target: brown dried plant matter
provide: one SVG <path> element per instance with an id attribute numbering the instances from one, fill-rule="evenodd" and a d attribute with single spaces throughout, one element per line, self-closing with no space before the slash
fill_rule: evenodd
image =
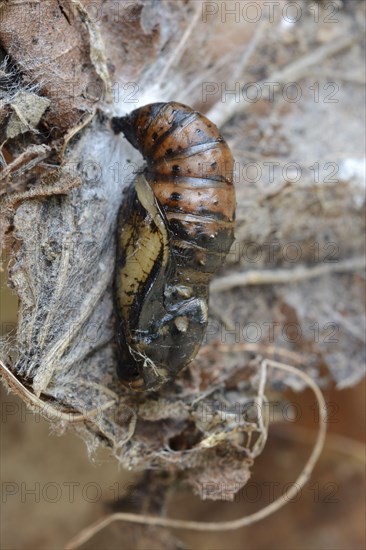
<path id="1" fill-rule="evenodd" d="M 232 412 L 237 406 L 242 410 L 258 399 L 261 359 L 273 357 L 298 365 L 324 385 L 332 379 L 342 388 L 363 378 L 363 337 L 362 326 L 364 201 L 356 168 L 364 156 L 362 119 L 363 99 L 359 75 L 362 58 L 360 39 L 363 22 L 361 3 L 338 13 L 340 25 L 316 24 L 304 1 L 302 20 L 290 27 L 263 19 L 257 25 L 222 23 L 219 16 L 202 21 L 199 2 L 137 3 L 119 18 L 102 2 L 103 17 L 91 18 L 89 2 L 40 2 L 34 12 L 27 3 L 1 3 L 2 68 L 8 83 L 1 107 L 3 183 L 8 195 L 3 202 L 2 231 L 10 250 L 9 283 L 20 298 L 16 337 L 3 342 L 4 381 L 31 405 L 51 414 L 55 430 L 73 429 L 85 440 L 91 452 L 105 443 L 123 466 L 133 469 L 158 468 L 180 473 L 199 495 L 203 483 L 247 483 L 253 461 L 261 449 L 266 436 L 258 419 L 233 421 Z M 216 280 L 210 303 L 210 323 L 207 342 L 198 357 L 175 382 L 156 393 L 136 396 L 123 389 L 117 380 L 114 344 L 113 281 L 116 221 L 123 190 L 142 161 L 122 138 L 111 133 L 109 118 L 130 111 L 129 96 L 140 105 L 156 101 L 178 101 L 192 106 L 212 117 L 229 143 L 238 164 L 236 238 L 225 274 Z M 239 82 L 272 82 L 278 79 L 279 87 L 272 99 L 264 96 L 259 101 L 222 102 L 217 94 L 202 100 L 204 82 L 225 83 L 228 89 Z M 321 94 L 330 80 L 339 83 L 339 103 L 316 102 L 311 87 L 318 81 Z M 286 101 L 281 87 L 290 78 L 304 91 L 301 102 Z M 301 169 L 302 179 L 296 180 L 287 164 L 295 159 Z M 256 342 L 249 344 L 248 322 L 259 329 Z M 272 180 L 263 171 L 274 161 L 280 168 Z M 256 181 L 248 164 L 261 166 L 262 174 Z M 284 374 L 286 381 L 299 390 L 305 385 Z M 324 181 L 336 164 L 338 181 Z M 27 19 L 21 36 L 17 31 L 21 18 Z M 318 161 L 322 176 L 314 180 Z M 57 169 L 57 181 L 46 179 Z M 247 270 L 257 274 L 249 281 Z M 212 491 L 209 498 L 221 498 Z"/>

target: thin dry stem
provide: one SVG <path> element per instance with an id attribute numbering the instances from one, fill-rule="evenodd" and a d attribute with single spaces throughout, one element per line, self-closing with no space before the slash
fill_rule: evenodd
<path id="1" fill-rule="evenodd" d="M 210 284 L 210 292 L 222 292 L 237 287 L 255 285 L 287 283 L 293 283 L 333 273 L 351 272 L 360 269 L 365 268 L 366 257 L 358 257 L 332 263 L 317 265 L 313 267 L 309 267 L 303 266 L 292 269 L 260 270 L 252 270 L 241 273 L 236 273 L 216 279 Z"/>
<path id="2" fill-rule="evenodd" d="M 88 31 L 89 36 L 90 54 L 90 58 L 97 73 L 103 82 L 105 87 L 105 93 L 107 101 L 112 100 L 111 89 L 111 83 L 105 46 L 99 29 L 90 17 L 87 11 L 83 5 L 79 0 L 71 0 L 73 5 L 77 8 L 84 23 Z"/>
<path id="3" fill-rule="evenodd" d="M 327 58 L 334 55 L 351 46 L 356 42 L 357 36 L 346 34 L 337 38 L 337 40 L 332 40 L 309 53 L 303 56 L 279 70 L 274 72 L 263 80 L 256 83 L 260 86 L 268 82 L 283 83 L 296 81 L 305 76 L 310 68 L 315 65 L 318 65 Z M 207 115 L 210 120 L 213 120 L 220 128 L 226 123 L 235 115 L 243 113 L 252 104 L 245 101 L 236 102 L 234 97 L 230 96 L 227 102 L 217 102 Z"/>
<path id="4" fill-rule="evenodd" d="M 73 424 L 82 422 L 98 415 L 102 412 L 110 408 L 116 404 L 116 398 L 104 404 L 90 410 L 83 414 L 62 411 L 61 409 L 54 407 L 48 402 L 42 400 L 27 389 L 15 376 L 0 359 L 0 368 L 2 376 L 9 386 L 16 394 L 20 395 L 27 404 L 38 411 L 42 416 L 51 421 L 58 420 L 63 420 Z"/>
<path id="5" fill-rule="evenodd" d="M 69 143 L 72 138 L 94 119 L 95 115 L 95 110 L 92 111 L 92 112 L 84 116 L 82 120 L 78 125 L 71 127 L 65 135 L 63 139 L 63 144 L 61 148 L 60 149 L 60 157 L 62 158 Z"/>
<path id="6" fill-rule="evenodd" d="M 0 182 L 6 180 L 11 173 L 12 179 L 15 179 L 34 167 L 47 157 L 51 149 L 48 145 L 33 145 L 29 147 L 10 163 L 5 165 L 1 172 Z M 10 192 L 18 191 L 16 189 L 25 183 L 21 181 L 17 182 L 10 181 L 5 188 L 0 190 L 0 195 Z"/>
<path id="7" fill-rule="evenodd" d="M 241 153 L 243 157 L 251 158 L 255 160 L 278 163 L 278 166 L 286 166 L 288 159 L 280 156 L 272 156 L 241 148 Z M 322 156 L 322 161 L 334 161 L 334 159 L 341 160 L 345 160 L 349 159 L 349 153 L 345 154 L 344 151 L 335 151 L 330 154 Z M 303 158 L 297 162 L 298 166 L 303 169 L 309 168 L 309 165 L 313 163 L 314 159 L 310 158 Z M 352 154 L 352 158 L 356 160 L 363 161 L 364 159 L 364 154 L 361 149 L 357 150 L 355 148 Z M 240 146 L 240 135 L 238 135 L 233 137 L 230 143 L 233 146 Z"/>
<path id="8" fill-rule="evenodd" d="M 258 392 L 254 402 L 259 412 L 258 417 L 258 422 L 259 432 L 260 436 L 256 442 L 253 448 L 254 455 L 257 456 L 262 452 L 266 443 L 268 437 L 269 415 L 269 411 L 268 407 L 263 406 L 267 401 L 264 394 L 266 381 L 267 377 L 267 365 L 265 361 L 262 361 L 260 367 L 260 374 Z M 264 411 L 267 411 L 266 418 L 264 423 L 263 416 Z"/>
<path id="9" fill-rule="evenodd" d="M 157 86 L 160 87 L 165 80 L 168 73 L 171 69 L 174 64 L 176 67 L 184 52 L 189 45 L 189 38 L 199 21 L 202 11 L 201 5 L 196 5 L 195 12 L 190 23 L 183 34 L 180 40 L 175 49 L 174 49 L 170 58 L 166 63 L 157 81 Z"/>
<path id="10" fill-rule="evenodd" d="M 0 213 L 2 213 L 12 209 L 17 203 L 25 201 L 27 199 L 37 199 L 43 197 L 51 196 L 59 194 L 67 194 L 72 189 L 78 187 L 81 183 L 80 177 L 66 177 L 56 184 L 42 185 L 24 192 L 16 192 L 1 198 L 0 203 Z"/>
<path id="11" fill-rule="evenodd" d="M 299 365 L 303 363 L 303 357 L 301 354 L 285 348 L 278 347 L 274 345 L 270 345 L 250 343 L 226 344 L 219 343 L 218 348 L 221 352 L 234 353 L 247 351 L 248 352 L 260 353 L 263 355 L 272 355 L 277 356 L 295 363 L 299 364 Z M 209 350 L 210 348 L 208 345 L 207 347 Z"/>

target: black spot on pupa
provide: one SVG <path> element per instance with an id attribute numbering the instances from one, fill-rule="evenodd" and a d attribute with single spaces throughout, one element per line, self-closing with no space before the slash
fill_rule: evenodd
<path id="1" fill-rule="evenodd" d="M 182 196 L 181 194 L 177 192 L 173 192 L 170 196 L 170 200 L 174 201 L 178 201 L 181 200 Z"/>

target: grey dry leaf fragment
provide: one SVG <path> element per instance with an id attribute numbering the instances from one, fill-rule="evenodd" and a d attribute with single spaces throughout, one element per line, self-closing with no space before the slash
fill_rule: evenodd
<path id="1" fill-rule="evenodd" d="M 31 95 L 38 117 L 21 114 L 21 135 L 12 130 L 3 144 L 7 189 L 26 192 L 6 207 L 6 223 L 12 243 L 9 279 L 19 298 L 19 320 L 15 342 L 4 345 L 9 368 L 35 397 L 40 408 L 52 405 L 54 427 L 60 431 L 70 426 L 85 440 L 91 453 L 101 444 L 106 444 L 123 466 L 131 469 L 160 468 L 180 473 L 199 495 L 203 485 L 237 482 L 238 490 L 249 478 L 251 464 L 261 449 L 267 431 L 257 418 L 248 419 L 242 414 L 248 404 L 257 402 L 261 385 L 259 367 L 262 356 L 297 357 L 303 369 L 319 380 L 325 359 L 329 368 L 328 375 L 342 387 L 363 377 L 358 333 L 354 326 L 364 319 L 360 301 L 362 276 L 358 268 L 347 274 L 322 273 L 320 279 L 232 288 L 211 295 L 207 345 L 176 381 L 156 394 L 135 395 L 122 388 L 117 378 L 114 345 L 113 283 L 116 219 L 124 190 L 143 161 L 122 137 L 111 133 L 109 118 L 154 101 L 181 101 L 225 121 L 222 131 L 232 147 L 237 163 L 238 221 L 228 274 L 239 275 L 252 268 L 266 274 L 270 270 L 325 265 L 332 241 L 337 243 L 335 260 L 342 261 L 362 256 L 363 203 L 358 179 L 345 176 L 344 163 L 362 158 L 362 120 L 349 115 L 362 107 L 362 88 L 350 81 L 340 90 L 337 104 L 314 101 L 312 68 L 347 72 L 350 63 L 361 67 L 362 57 L 357 45 L 360 8 L 338 14 L 343 23 L 336 28 L 344 47 L 339 51 L 318 38 L 319 28 L 302 2 L 304 17 L 295 25 L 284 28 L 280 18 L 264 24 L 261 31 L 254 25 L 222 22 L 219 15 L 203 21 L 197 2 L 129 2 L 116 14 L 115 3 L 101 3 L 100 17 L 92 17 L 87 2 L 72 2 L 72 15 L 67 12 L 70 3 L 49 1 L 32 6 L 18 3 L 1 5 L 1 42 L 16 71 L 18 93 Z M 271 81 L 272 74 L 286 75 L 296 59 L 296 81 L 303 94 L 301 102 L 287 101 L 280 86 L 272 96 L 251 102 L 242 98 L 227 118 L 221 90 L 233 89 L 232 73 L 240 83 Z M 309 324 L 318 323 L 322 339 L 326 324 L 335 320 L 343 334 L 337 343 L 315 342 Z M 324 182 L 333 166 L 318 165 L 321 176 L 314 182 L 314 163 L 325 160 L 339 166 L 339 181 Z M 284 165 L 296 160 L 302 170 L 300 183 Z M 285 329 L 293 322 L 303 331 L 299 339 Z M 253 177 L 248 164 L 255 162 L 262 172 L 259 178 Z M 204 95 L 206 83 L 217 84 L 216 92 Z M 44 183 L 57 166 L 57 182 Z M 219 489 L 208 492 L 207 498 L 221 498 Z M 319 83 L 319 93 L 326 94 L 328 81 Z M 78 181 L 62 194 L 63 182 Z M 21 36 L 16 32 L 21 20 L 27 23 Z M 272 180 L 267 174 L 271 164 L 276 163 Z M 6 110 L 5 125 L 13 114 Z M 301 257 L 290 256 L 300 247 Z M 253 245 L 259 256 L 253 261 Z"/>
<path id="2" fill-rule="evenodd" d="M 10 139 L 15 137 L 28 131 L 37 133 L 36 128 L 44 112 L 51 103 L 49 99 L 41 97 L 37 95 L 23 91 L 16 95 L 10 106 L 13 111 L 9 119 L 6 131 L 6 137 Z"/>

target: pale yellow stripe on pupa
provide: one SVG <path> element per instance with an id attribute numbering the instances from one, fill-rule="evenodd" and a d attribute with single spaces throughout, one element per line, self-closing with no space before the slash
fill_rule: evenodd
<path id="1" fill-rule="evenodd" d="M 137 179 L 135 185 L 137 196 L 142 205 L 151 217 L 151 225 L 142 220 L 136 220 L 132 213 L 129 221 L 123 228 L 120 245 L 125 250 L 127 258 L 126 265 L 120 270 L 119 275 L 120 281 L 119 285 L 120 292 L 119 297 L 122 308 L 128 308 L 134 301 L 140 286 L 143 286 L 150 274 L 162 250 L 162 269 L 166 266 L 168 259 L 168 236 L 163 217 L 159 208 L 152 190 L 145 177 L 141 174 Z M 138 228 L 134 228 L 131 224 L 131 219 L 141 223 Z M 158 231 L 153 231 L 151 226 L 153 223 L 158 229 Z M 124 310 L 124 316 L 128 317 L 128 311 Z M 137 233 L 137 240 L 135 237 Z"/>

